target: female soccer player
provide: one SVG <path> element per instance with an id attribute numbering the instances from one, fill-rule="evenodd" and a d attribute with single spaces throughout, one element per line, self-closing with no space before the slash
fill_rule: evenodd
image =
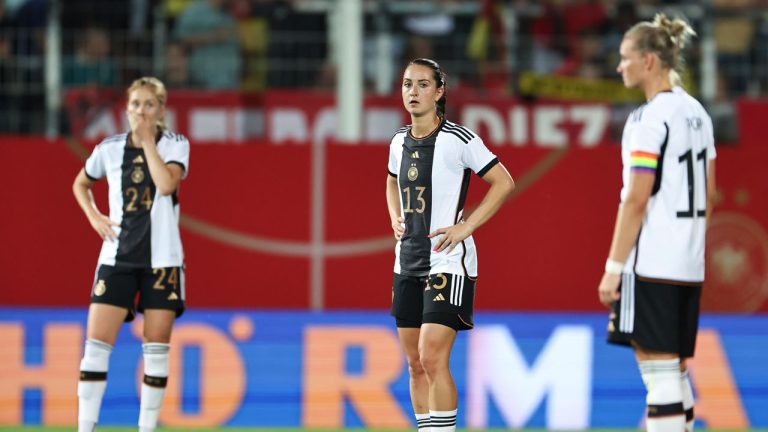
<path id="1" fill-rule="evenodd" d="M 147 77 L 135 80 L 128 89 L 127 115 L 130 123 L 130 132 L 108 137 L 96 147 L 75 179 L 72 189 L 77 201 L 95 232 L 104 240 L 92 288 L 84 353 L 80 366 L 78 432 L 92 432 L 96 425 L 106 384 L 109 357 L 122 322 L 134 319 L 137 310 L 144 314 L 143 342 L 144 374 L 141 395 L 139 426 L 141 432 L 155 431 L 169 372 L 168 359 L 170 337 L 175 319 L 184 312 L 183 253 L 179 230 L 178 188 L 189 168 L 189 143 L 186 138 L 165 130 L 164 118 L 167 95 L 163 83 L 155 78 Z M 109 215 L 101 214 L 90 191 L 94 181 L 106 177 L 109 188 Z"/>
<path id="2" fill-rule="evenodd" d="M 714 144 L 712 122 L 702 105 L 680 87 L 679 69 L 682 63 L 681 52 L 689 35 L 695 34 L 689 25 L 680 19 L 671 20 L 659 13 L 653 22 L 640 22 L 626 32 L 620 47 L 620 61 L 617 70 L 622 76 L 625 86 L 642 90 L 648 101 L 630 114 L 625 126 L 622 139 L 623 189 L 609 254 L 598 290 L 600 301 L 611 309 L 608 341 L 633 347 L 647 391 L 647 427 L 649 431 L 658 432 L 691 430 L 693 426 L 693 397 L 684 360 L 693 356 L 697 331 L 701 290 L 704 277 L 704 257 L 706 222 L 711 211 L 715 190 Z"/>
<path id="3" fill-rule="evenodd" d="M 514 183 L 508 172 L 474 132 L 445 118 L 446 90 L 445 74 L 434 60 L 416 58 L 405 69 L 402 82 L 403 104 L 411 116 L 411 124 L 398 130 L 391 140 L 386 194 L 392 229 L 397 240 L 393 287 L 392 314 L 395 318 L 399 337 L 409 365 L 411 399 L 420 431 L 456 431 L 457 393 L 449 368 L 449 357 L 458 330 L 471 329 L 477 272 L 477 258 L 472 233 L 489 219 L 501 206 L 514 189 Z M 472 171 L 491 184 L 490 188 L 477 208 L 465 219 L 463 212 Z"/>

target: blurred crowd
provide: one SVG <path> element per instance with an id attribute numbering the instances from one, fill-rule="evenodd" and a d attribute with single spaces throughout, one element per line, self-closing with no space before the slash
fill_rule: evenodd
<path id="1" fill-rule="evenodd" d="M 28 115 L 45 109 L 45 46 L 51 3 L 59 1 L 62 42 L 61 77 L 64 88 L 89 86 L 121 88 L 140 75 L 157 75 L 171 88 L 259 91 L 269 88 L 334 88 L 337 68 L 329 36 L 329 11 L 335 0 L 0 0 L 0 131 L 40 131 L 43 116 Z M 365 13 L 363 46 L 365 83 L 369 90 L 381 90 L 379 46 L 382 36 L 388 41 L 387 60 L 397 72 L 413 57 L 437 58 L 449 73 L 449 85 L 455 90 L 526 96 L 519 79 L 526 73 L 549 77 L 572 77 L 588 81 L 617 80 L 618 46 L 628 27 L 660 10 L 685 16 L 699 33 L 710 32 L 716 43 L 718 72 L 716 102 L 743 95 L 765 96 L 768 80 L 768 0 L 663 1 L 659 0 L 427 0 L 417 1 L 363 0 Z M 700 62 L 699 37 L 686 55 L 690 66 L 686 81 L 696 87 Z M 395 92 L 398 85 L 396 72 L 384 89 Z"/>

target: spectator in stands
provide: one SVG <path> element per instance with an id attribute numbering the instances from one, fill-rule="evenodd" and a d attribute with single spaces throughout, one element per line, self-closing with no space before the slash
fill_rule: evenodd
<path id="1" fill-rule="evenodd" d="M 183 10 L 191 4 L 195 0 L 163 0 L 163 12 L 165 17 L 173 24 Z"/>
<path id="2" fill-rule="evenodd" d="M 261 91 L 267 87 L 268 69 L 269 65 L 268 56 L 268 50 L 270 37 L 271 17 L 276 5 L 276 0 L 232 0 L 232 15 L 236 18 L 239 31 L 241 46 L 241 55 L 243 59 L 243 65 L 241 85 L 241 89 L 245 91 Z"/>
<path id="3" fill-rule="evenodd" d="M 193 83 L 209 89 L 233 89 L 239 87 L 241 66 L 240 45 L 236 23 L 232 16 L 225 10 L 226 0 L 197 0 L 183 10 L 176 21 L 175 35 L 189 52 L 189 69 L 190 77 Z"/>
<path id="4" fill-rule="evenodd" d="M 86 29 L 82 32 L 74 54 L 64 58 L 62 79 L 63 85 L 68 87 L 89 85 L 106 86 L 113 86 L 117 84 L 117 76 L 114 61 L 110 58 L 111 44 L 106 28 L 92 27 Z"/>
<path id="5" fill-rule="evenodd" d="M 268 85 L 273 88 L 298 87 L 315 87 L 320 80 L 321 70 L 325 74 L 330 72 L 326 70 L 327 52 L 327 16 L 325 12 L 299 12 L 295 10 L 292 0 L 273 0 L 267 10 L 271 14 L 269 22 L 269 36 L 268 56 L 269 60 Z"/>
<path id="6" fill-rule="evenodd" d="M 574 76 L 586 79 L 600 79 L 607 76 L 606 69 L 602 57 L 602 40 L 600 36 L 591 30 L 583 30 L 573 44 L 569 54 L 552 73 L 558 75 Z"/>
<path id="7" fill-rule="evenodd" d="M 476 70 L 472 71 L 471 82 L 476 89 L 497 94 L 508 94 L 510 90 L 510 73 L 508 61 L 509 56 L 506 29 L 502 18 L 506 13 L 505 8 L 509 7 L 506 1 L 498 0 L 481 0 L 480 12 L 474 19 L 467 41 L 467 57 L 474 62 Z"/>
<path id="8" fill-rule="evenodd" d="M 13 72 L 14 80 L 10 85 L 16 88 L 11 98 L 12 109 L 18 113 L 10 120 L 14 123 L 10 126 L 14 131 L 25 133 L 35 132 L 40 133 L 45 129 L 45 97 L 44 74 L 45 28 L 47 23 L 48 7 L 48 0 L 28 0 L 17 8 L 13 16 L 12 25 L 15 32 L 12 49 L 12 57 L 15 63 Z M 2 87 L 7 85 L 4 81 Z"/>
<path id="9" fill-rule="evenodd" d="M 750 5 L 748 1 L 729 1 L 719 0 L 714 2 L 720 13 L 713 20 L 713 33 L 717 50 L 717 61 L 720 73 L 725 75 L 725 81 L 727 85 L 727 91 L 742 94 L 747 92 L 751 78 L 749 65 L 756 54 L 753 51 L 758 33 L 757 22 L 753 15 L 747 14 L 747 9 Z"/>
<path id="10" fill-rule="evenodd" d="M 619 0 L 612 7 L 607 9 L 608 15 L 608 19 L 598 31 L 602 38 L 602 49 L 601 56 L 608 65 L 612 66 L 619 63 L 619 48 L 625 32 L 640 20 L 635 2 L 627 0 Z"/>
<path id="11" fill-rule="evenodd" d="M 90 0 L 67 0 L 62 2 L 61 17 L 62 27 L 69 30 L 74 30 L 78 31 L 82 29 L 98 26 L 113 31 L 126 31 L 129 27 L 129 21 L 135 10 L 132 10 L 134 0 L 113 1 L 107 0 L 96 1 Z"/>
<path id="12" fill-rule="evenodd" d="M 4 83 L 0 87 L 0 132 L 8 132 L 10 129 L 10 123 L 11 109 L 9 97 L 10 97 L 9 91 L 10 75 L 9 70 L 11 66 L 12 51 L 11 30 L 11 26 L 10 17 L 4 1 L 0 0 L 0 83 Z"/>
<path id="13" fill-rule="evenodd" d="M 176 42 L 172 42 L 166 45 L 165 58 L 165 77 L 164 82 L 168 88 L 175 88 L 186 87 L 190 85 L 189 78 L 188 59 L 183 44 Z"/>
<path id="14" fill-rule="evenodd" d="M 3 0 L 0 0 L 0 62 L 10 58 L 11 54 L 11 25 L 10 16 Z"/>
<path id="15" fill-rule="evenodd" d="M 606 8 L 597 0 L 576 0 L 572 1 L 556 0 L 549 0 L 542 3 L 542 13 L 532 21 L 528 27 L 533 41 L 532 54 L 532 69 L 537 73 L 546 74 L 556 70 L 560 65 L 571 53 L 578 35 L 583 31 L 600 27 L 606 22 L 607 17 Z"/>
<path id="16" fill-rule="evenodd" d="M 466 60 L 465 54 L 466 40 L 465 36 L 457 36 L 459 29 L 459 17 L 444 11 L 442 3 L 450 3 L 451 0 L 434 1 L 434 6 L 432 11 L 420 14 L 404 14 L 402 20 L 402 26 L 407 35 L 401 64 L 409 61 L 414 58 L 440 58 L 444 64 L 456 64 Z M 453 79 L 456 82 L 460 68 L 454 66 L 453 70 L 457 71 Z"/>

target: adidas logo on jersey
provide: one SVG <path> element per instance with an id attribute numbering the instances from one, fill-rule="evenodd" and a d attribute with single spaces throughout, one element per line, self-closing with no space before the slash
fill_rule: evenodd
<path id="1" fill-rule="evenodd" d="M 170 292 L 172 293 L 168 296 L 167 300 L 178 300 L 178 297 L 176 293 L 174 292 Z"/>
<path id="2" fill-rule="evenodd" d="M 144 163 L 144 160 L 142 156 L 140 155 L 139 155 L 135 157 L 132 162 L 135 163 Z"/>
<path id="3" fill-rule="evenodd" d="M 418 159 L 421 157 L 419 157 L 419 153 L 420 152 L 417 151 L 413 152 L 411 156 L 413 160 L 414 159 Z"/>
<path id="4" fill-rule="evenodd" d="M 438 295 L 432 300 L 435 301 L 445 301 L 445 299 L 442 293 L 438 293 Z"/>

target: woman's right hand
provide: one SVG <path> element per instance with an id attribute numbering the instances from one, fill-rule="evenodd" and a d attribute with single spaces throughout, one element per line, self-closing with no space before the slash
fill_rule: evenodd
<path id="1" fill-rule="evenodd" d="M 119 224 L 113 221 L 106 216 L 98 212 L 93 212 L 88 218 L 91 225 L 94 230 L 103 240 L 113 241 L 117 239 L 117 235 L 112 226 L 119 226 Z"/>
<path id="2" fill-rule="evenodd" d="M 403 217 L 399 217 L 395 219 L 392 219 L 392 223 L 391 225 L 394 232 L 394 236 L 396 240 L 400 240 L 405 232 L 405 226 Z"/>

